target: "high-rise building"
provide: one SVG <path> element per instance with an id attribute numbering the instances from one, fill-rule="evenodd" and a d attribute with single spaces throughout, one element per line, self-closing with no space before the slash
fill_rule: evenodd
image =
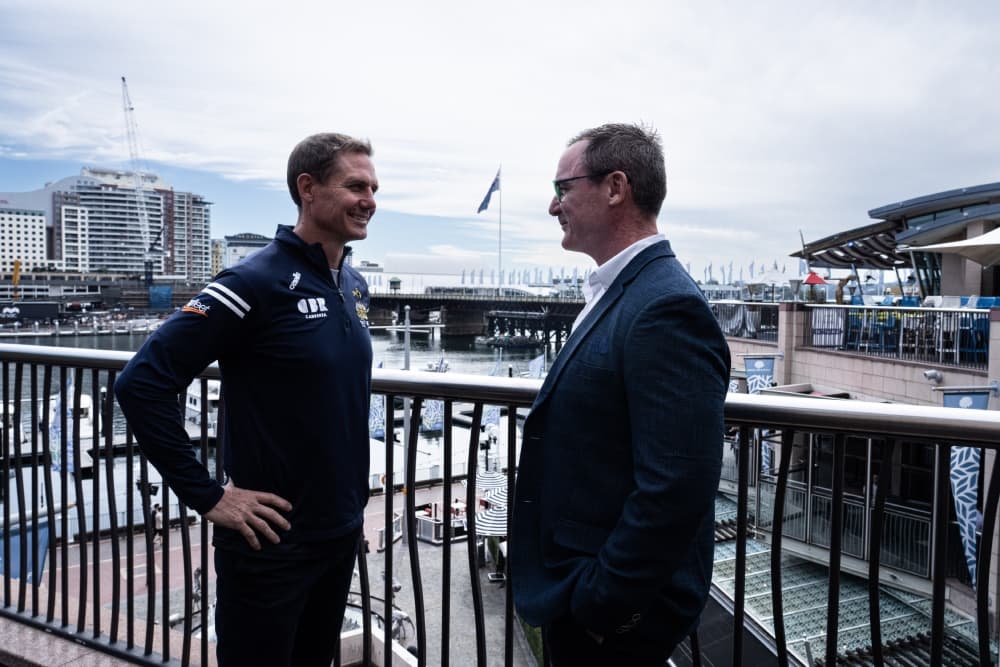
<path id="1" fill-rule="evenodd" d="M 118 273 L 143 275 L 146 260 L 151 260 L 155 277 L 189 281 L 202 281 L 211 277 L 210 239 L 210 203 L 200 195 L 176 191 L 155 174 L 141 173 L 141 200 L 137 198 L 134 176 L 129 171 L 83 168 L 80 174 L 49 183 L 39 190 L 22 193 L 0 193 L 0 208 L 30 211 L 41 214 L 44 220 L 45 264 L 69 271 Z M 4 225 L 0 225 L 0 243 L 23 243 L 19 234 L 11 236 Z M 6 261 L 7 252 L 3 250 L 1 254 Z M 18 245 L 18 252 L 26 251 Z"/>
<path id="2" fill-rule="evenodd" d="M 9 207 L 5 199 L 0 196 L 0 272 L 9 273 L 13 271 L 15 261 L 19 261 L 21 270 L 29 271 L 46 267 L 46 234 L 44 213 L 40 210 L 22 209 Z"/>
<path id="3" fill-rule="evenodd" d="M 225 266 L 224 262 L 225 248 L 225 243 L 224 239 L 212 239 L 211 244 L 211 272 L 213 276 L 217 275 Z"/>

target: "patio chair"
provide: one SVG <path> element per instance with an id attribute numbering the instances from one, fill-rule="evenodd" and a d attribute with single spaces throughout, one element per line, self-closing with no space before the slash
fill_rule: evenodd
<path id="1" fill-rule="evenodd" d="M 934 308 L 941 307 L 942 301 L 942 297 L 938 295 L 930 295 L 925 297 L 922 306 L 925 307 L 932 307 Z"/>
<path id="2" fill-rule="evenodd" d="M 877 350 L 883 352 L 894 352 L 898 349 L 899 335 L 899 318 L 895 312 L 883 312 L 880 313 L 876 322 Z"/>
<path id="3" fill-rule="evenodd" d="M 860 347 L 864 323 L 863 312 L 859 309 L 849 309 L 846 314 L 845 321 L 845 329 L 844 350 L 856 350 Z"/>
<path id="4" fill-rule="evenodd" d="M 939 307 L 946 308 L 957 308 L 961 307 L 961 297 L 957 296 L 942 296 L 941 299 L 942 299 L 941 303 Z"/>
<path id="5" fill-rule="evenodd" d="M 974 363 L 986 362 L 988 358 L 989 318 L 981 313 L 971 313 L 960 317 L 959 329 L 960 361 L 970 361 Z"/>

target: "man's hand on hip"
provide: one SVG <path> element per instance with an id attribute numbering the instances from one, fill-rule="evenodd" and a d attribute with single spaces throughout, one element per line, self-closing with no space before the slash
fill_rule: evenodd
<path id="1" fill-rule="evenodd" d="M 271 493 L 250 490 L 237 487 L 230 481 L 224 488 L 224 494 L 219 501 L 204 517 L 212 522 L 239 532 L 254 550 L 261 550 L 261 545 L 256 533 L 262 534 L 269 542 L 277 544 L 280 540 L 273 527 L 285 530 L 290 529 L 290 523 L 278 511 L 289 512 L 292 508 L 291 504 L 283 498 Z"/>

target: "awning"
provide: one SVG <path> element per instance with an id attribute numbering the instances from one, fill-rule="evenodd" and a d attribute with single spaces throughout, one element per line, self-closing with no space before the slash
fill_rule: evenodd
<path id="1" fill-rule="evenodd" d="M 911 266 L 910 258 L 906 253 L 898 250 L 896 245 L 895 234 L 902 229 L 902 224 L 895 221 L 879 221 L 879 222 L 838 233 L 826 238 L 805 245 L 803 250 L 792 253 L 791 256 L 806 259 L 812 268 L 848 268 L 879 270 L 889 270 Z"/>
<path id="2" fill-rule="evenodd" d="M 912 251 L 957 254 L 981 264 L 984 268 L 1000 262 L 1000 227 L 976 237 L 955 241 L 922 246 L 915 246 L 908 249 Z"/>

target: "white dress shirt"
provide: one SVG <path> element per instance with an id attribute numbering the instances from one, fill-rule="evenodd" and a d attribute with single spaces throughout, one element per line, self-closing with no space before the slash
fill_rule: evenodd
<path id="1" fill-rule="evenodd" d="M 667 240 L 664 234 L 655 234 L 635 242 L 595 269 L 589 276 L 587 281 L 582 286 L 582 291 L 586 301 L 585 305 L 574 321 L 571 332 L 575 330 L 597 303 L 622 270 L 639 254 L 648 247 L 658 242 Z"/>

